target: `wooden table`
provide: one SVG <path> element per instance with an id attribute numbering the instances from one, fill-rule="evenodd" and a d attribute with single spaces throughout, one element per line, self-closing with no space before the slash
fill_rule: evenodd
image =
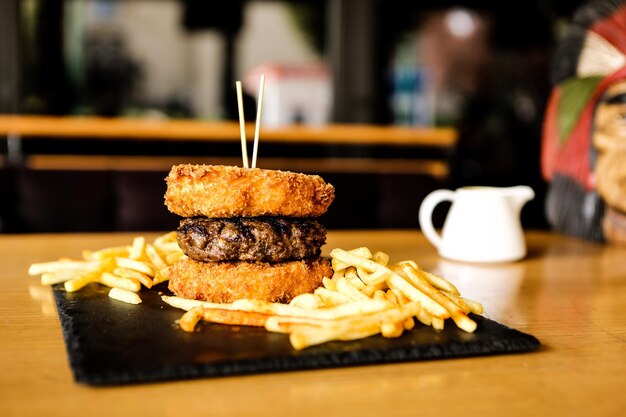
<path id="1" fill-rule="evenodd" d="M 161 415 L 181 416 L 210 415 L 265 416 L 290 415 L 299 416 L 340 415 L 344 416 L 405 415 L 491 415 L 524 416 L 547 415 L 612 416 L 625 415 L 626 404 L 626 248 L 604 247 L 552 234 L 533 232 L 528 234 L 529 258 L 519 263 L 493 266 L 461 264 L 440 259 L 419 233 L 414 231 L 330 232 L 326 253 L 333 247 L 350 248 L 363 245 L 388 252 L 394 260 L 415 259 L 428 269 L 439 272 L 456 284 L 464 295 L 483 302 L 488 317 L 537 337 L 543 344 L 538 352 L 522 354 L 246 376 L 106 388 L 94 388 L 74 384 L 68 363 L 58 318 L 52 302 L 51 290 L 40 286 L 37 278 L 25 275 L 29 263 L 67 256 L 79 256 L 81 250 L 130 243 L 133 234 L 105 234 L 0 236 L 2 262 L 0 311 L 0 416 L 60 415 L 91 415 L 114 416 Z"/>

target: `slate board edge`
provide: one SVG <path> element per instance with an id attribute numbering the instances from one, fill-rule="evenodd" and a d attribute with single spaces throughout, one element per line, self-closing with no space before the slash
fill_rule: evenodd
<path id="1" fill-rule="evenodd" d="M 263 373 L 329 369 L 340 367 L 367 366 L 373 365 L 432 360 L 453 359 L 515 353 L 523 353 L 535 350 L 540 346 L 539 341 L 531 335 L 524 334 L 518 339 L 511 339 L 499 348 L 489 347 L 490 351 L 486 352 L 479 348 L 481 344 L 473 344 L 474 349 L 463 348 L 464 353 L 443 352 L 435 355 L 426 353 L 429 349 L 422 346 L 418 347 L 396 348 L 386 351 L 363 349 L 365 350 L 318 354 L 314 356 L 266 358 L 261 359 L 215 363 L 182 367 L 173 367 L 165 366 L 158 371 L 154 371 L 148 376 L 143 372 L 114 373 L 107 375 L 90 375 L 83 373 L 79 367 L 72 366 L 76 382 L 94 386 L 109 386 L 207 378 L 250 375 Z M 462 343 L 448 345 L 449 348 Z"/>
<path id="2" fill-rule="evenodd" d="M 465 343 L 461 342 L 451 343 L 444 346 L 414 346 L 396 347 L 384 350 L 372 349 L 318 353 L 314 355 L 263 358 L 251 360 L 230 361 L 188 366 L 166 366 L 152 371 L 148 377 L 144 371 L 135 372 L 131 368 L 126 372 L 115 371 L 109 374 L 91 375 L 83 371 L 82 363 L 84 355 L 75 347 L 79 345 L 78 334 L 75 328 L 73 317 L 58 310 L 68 358 L 76 382 L 96 386 L 108 386 L 143 383 L 149 383 L 189 379 L 246 375 L 273 372 L 279 372 L 381 364 L 390 363 L 483 356 L 488 356 L 511 353 L 522 353 L 536 350 L 540 345 L 540 341 L 533 336 L 497 323 L 511 332 L 512 336 L 506 340 L 500 340 L 489 343 Z M 57 305 L 63 301 L 64 294 L 60 291 L 53 291 Z M 482 320 L 493 321 L 483 316 Z"/>

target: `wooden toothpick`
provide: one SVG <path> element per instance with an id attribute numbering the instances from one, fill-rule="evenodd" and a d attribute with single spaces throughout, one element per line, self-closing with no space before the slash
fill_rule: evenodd
<path id="1" fill-rule="evenodd" d="M 236 81 L 236 86 L 239 117 L 240 127 L 241 149 L 244 169 L 249 167 L 248 163 L 247 146 L 246 142 L 245 121 L 243 105 L 243 101 L 242 86 L 241 81 Z"/>
<path id="2" fill-rule="evenodd" d="M 261 75 L 259 86 L 259 91 L 257 105 L 257 113 L 255 131 L 253 150 L 252 163 L 252 168 L 256 167 L 257 158 L 258 150 L 259 134 L 261 121 L 262 110 L 264 87 L 264 83 L 265 79 L 264 75 Z"/>

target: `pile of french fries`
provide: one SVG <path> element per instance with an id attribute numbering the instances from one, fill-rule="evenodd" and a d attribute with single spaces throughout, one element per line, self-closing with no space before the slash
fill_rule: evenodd
<path id="1" fill-rule="evenodd" d="M 163 302 L 186 311 L 178 322 L 184 331 L 193 332 L 200 320 L 231 325 L 263 326 L 269 331 L 289 334 L 289 341 L 296 350 L 334 340 L 353 340 L 381 334 L 385 337 L 398 337 L 415 326 L 415 320 L 442 331 L 446 319 L 451 318 L 460 329 L 470 333 L 476 329 L 476 323 L 469 317 L 469 313 L 482 314 L 483 308 L 480 303 L 462 297 L 455 286 L 443 278 L 424 270 L 415 262 L 411 260 L 390 264 L 388 255 L 383 252 L 372 253 L 368 248 L 362 247 L 350 251 L 335 249 L 331 251 L 333 276 L 324 278 L 321 286 L 313 292 L 297 296 L 288 304 L 243 299 L 230 303 L 212 303 L 162 295 Z M 31 264 L 28 274 L 41 276 L 41 284 L 48 285 L 63 283 L 66 291 L 74 292 L 93 282 L 111 287 L 108 297 L 131 304 L 142 303 L 138 293 L 142 287 L 150 288 L 169 279 L 170 266 L 185 256 L 176 241 L 176 231 L 158 237 L 151 243 L 147 243 L 144 237 L 136 237 L 131 245 L 107 248 L 95 251 L 83 251 L 82 260 L 62 259 L 57 261 Z"/>
<path id="2" fill-rule="evenodd" d="M 266 302 L 255 300 L 238 300 L 232 303 L 212 303 L 167 296 L 161 297 L 165 302 L 173 306 L 187 311 L 178 322 L 184 331 L 193 331 L 200 320 L 233 325 L 263 326 L 269 331 L 289 334 L 289 341 L 296 350 L 334 340 L 355 340 L 378 334 L 388 337 L 398 337 L 415 326 L 415 318 L 422 323 L 439 330 L 443 330 L 445 319 L 451 318 L 460 329 L 472 333 L 477 326 L 468 313 L 482 314 L 483 308 L 480 303 L 461 297 L 458 290 L 448 281 L 424 270 L 414 261 L 404 261 L 390 265 L 388 255 L 382 252 L 371 253 L 370 249 L 362 247 L 350 251 L 335 249 L 331 251 L 332 264 L 334 272 L 332 277 L 324 278 L 323 285 L 310 294 L 303 294 L 296 297 L 288 304 Z"/>
<path id="3" fill-rule="evenodd" d="M 142 287 L 149 288 L 164 281 L 168 280 L 170 266 L 185 256 L 176 241 L 176 232 L 171 232 L 158 237 L 151 243 L 147 243 L 144 237 L 136 237 L 131 245 L 105 248 L 97 251 L 83 251 L 82 260 L 62 259 L 57 261 L 37 263 L 31 265 L 28 271 L 29 275 L 41 275 L 41 284 L 48 285 L 63 283 L 67 292 L 76 292 L 88 284 L 96 282 L 112 288 L 108 294 L 111 298 L 131 304 L 138 304 L 142 302 L 138 293 Z"/>

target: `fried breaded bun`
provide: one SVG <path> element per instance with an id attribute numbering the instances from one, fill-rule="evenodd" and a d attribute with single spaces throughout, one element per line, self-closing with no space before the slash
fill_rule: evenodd
<path id="1" fill-rule="evenodd" d="M 213 218 L 272 216 L 305 217 L 317 217 L 325 213 L 334 198 L 334 187 L 318 176 L 284 171 L 228 166 L 194 165 L 174 165 L 167 178 L 167 191 L 165 195 L 165 204 L 170 211 L 183 217 L 192 217 L 203 216 Z"/>
<path id="2" fill-rule="evenodd" d="M 184 259 L 174 264 L 170 269 L 169 289 L 179 297 L 219 303 L 232 302 L 236 300 L 245 298 L 273 302 L 288 302 L 297 295 L 311 292 L 321 285 L 323 278 L 332 276 L 332 270 L 329 259 L 323 258 L 314 258 L 309 260 L 291 261 L 272 264 L 260 262 L 200 262 L 189 259 Z"/>

